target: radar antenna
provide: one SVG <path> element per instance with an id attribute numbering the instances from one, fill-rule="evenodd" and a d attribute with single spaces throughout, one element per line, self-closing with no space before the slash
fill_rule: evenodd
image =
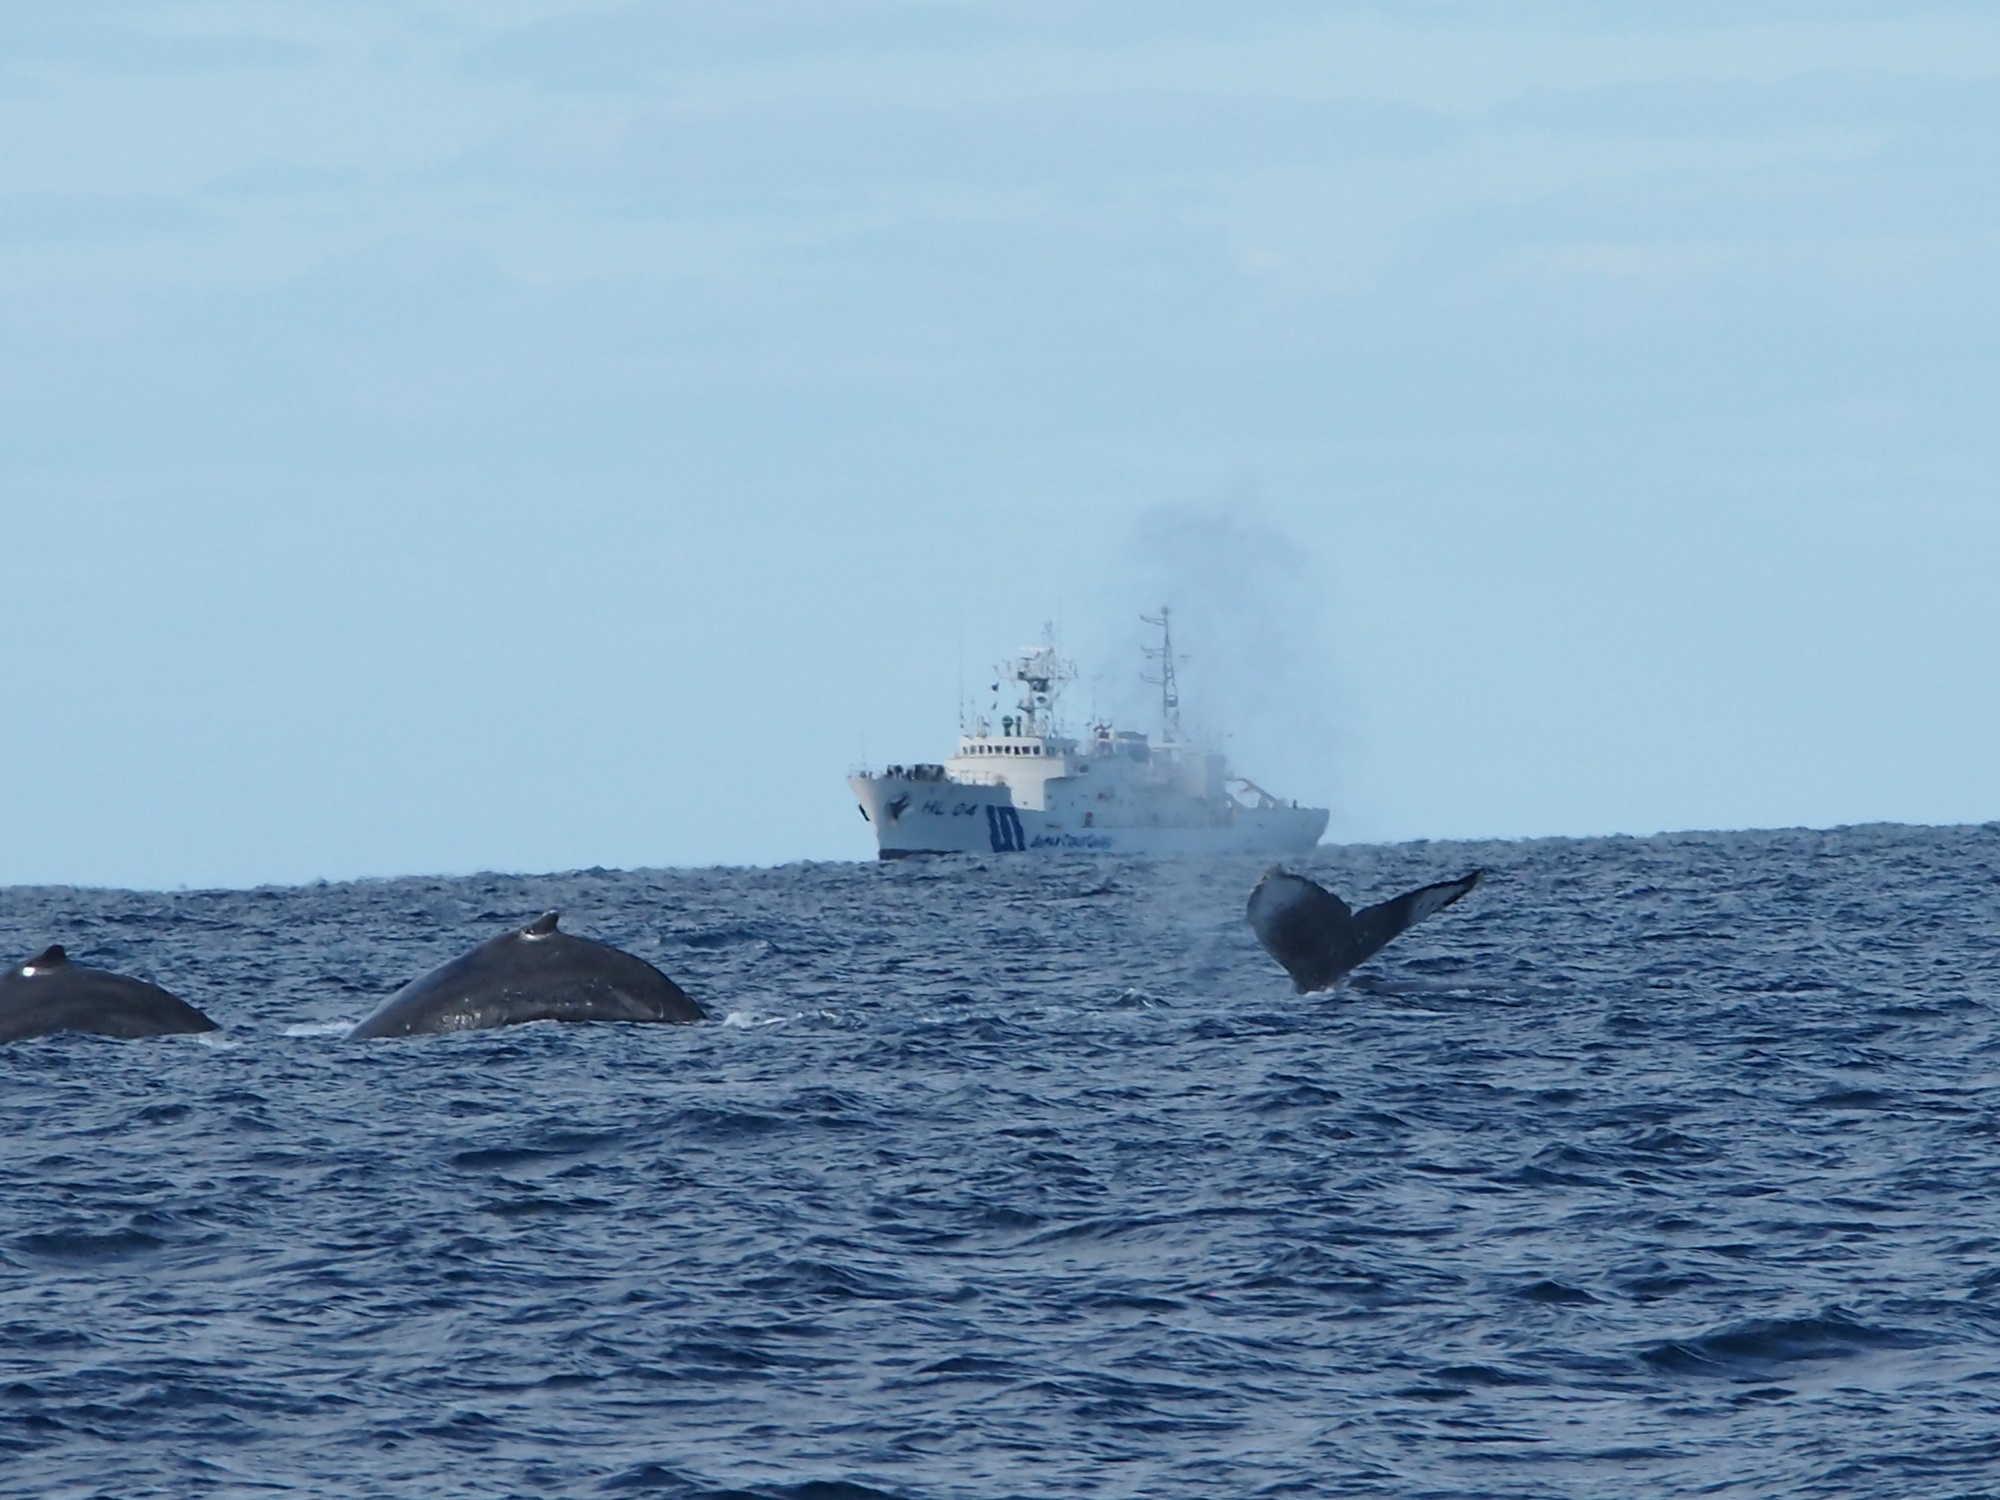
<path id="1" fill-rule="evenodd" d="M 1176 656 L 1171 642 L 1170 607 L 1163 605 L 1159 617 L 1141 616 L 1142 622 L 1160 627 L 1162 634 L 1160 647 L 1143 647 L 1146 657 L 1161 663 L 1158 676 L 1143 676 L 1142 680 L 1162 688 L 1162 743 L 1177 743 L 1181 740 L 1179 710 L 1180 706 L 1176 675 Z"/>
<path id="2" fill-rule="evenodd" d="M 1043 643 L 1037 647 L 1024 649 L 1009 668 L 1003 665 L 995 674 L 1018 682 L 1022 689 L 1018 704 L 1019 714 L 1012 719 L 1008 732 L 1028 736 L 1055 732 L 1055 703 L 1064 685 L 1076 679 L 1074 664 L 1060 655 L 1055 645 L 1052 626 L 1045 625 Z"/>

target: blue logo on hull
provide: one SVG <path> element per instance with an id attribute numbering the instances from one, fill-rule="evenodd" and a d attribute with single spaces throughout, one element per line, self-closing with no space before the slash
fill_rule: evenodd
<path id="1" fill-rule="evenodd" d="M 1018 812 L 1014 807 L 987 804 L 985 809 L 989 826 L 990 843 L 993 852 L 1018 852 L 1027 849 L 1027 841 Z"/>

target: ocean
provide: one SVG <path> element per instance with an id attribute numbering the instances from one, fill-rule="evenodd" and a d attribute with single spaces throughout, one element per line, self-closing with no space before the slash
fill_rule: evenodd
<path id="1" fill-rule="evenodd" d="M 824 1500 L 1103 1496 L 1974 1496 L 2000 1487 L 2000 826 L 1329 847 L 1299 865 L 1358 904 L 1484 865 L 1487 883 L 1374 958 L 1337 994 L 1297 996 L 1242 921 L 1259 864 L 1030 857 L 421 879 L 174 894 L 25 887 L 0 891 L 0 953 L 12 963 L 58 941 L 79 961 L 151 978 L 211 1013 L 222 1032 L 133 1043 L 70 1035 L 0 1048 L 0 1495 L 42 1497 L 644 1496 Z M 712 1012 L 703 1026 L 560 1026 L 346 1045 L 340 1034 L 408 978 L 546 909 L 662 967 Z"/>

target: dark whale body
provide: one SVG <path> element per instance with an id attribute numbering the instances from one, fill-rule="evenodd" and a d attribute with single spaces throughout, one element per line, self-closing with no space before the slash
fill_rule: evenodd
<path id="1" fill-rule="evenodd" d="M 705 1020 L 705 1012 L 668 977 L 639 958 L 611 946 L 558 932 L 558 913 L 550 911 L 526 927 L 498 936 L 407 984 L 348 1034 L 350 1040 L 493 1028 L 539 1020 L 681 1023 Z"/>
<path id="2" fill-rule="evenodd" d="M 64 949 L 57 944 L 0 976 L 0 1044 L 62 1032 L 83 1032 L 124 1039 L 215 1031 L 216 1022 L 160 987 L 111 972 L 69 962 Z"/>
<path id="3" fill-rule="evenodd" d="M 1263 946 L 1285 968 L 1300 993 L 1329 988 L 1405 930 L 1461 898 L 1479 884 L 1485 872 L 1478 869 L 1459 879 L 1427 885 L 1354 913 L 1338 896 L 1304 877 L 1273 868 L 1249 895 L 1247 918 Z"/>

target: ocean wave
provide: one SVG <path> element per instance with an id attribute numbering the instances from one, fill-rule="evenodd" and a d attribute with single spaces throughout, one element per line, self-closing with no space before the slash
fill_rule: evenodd
<path id="1" fill-rule="evenodd" d="M 0 1494 L 662 1495 L 719 1500 L 995 1500 L 1015 1496 L 1734 1494 L 1910 1500 L 1983 1490 L 1996 1456 L 1988 1394 L 2000 1376 L 2000 1224 L 1989 1201 L 2000 1153 L 1985 1073 L 1999 1048 L 2000 910 L 1988 910 L 2000 829 L 1879 829 L 1317 850 L 1311 872 L 1357 901 L 1481 864 L 1489 885 L 1389 947 L 1337 994 L 1297 996 L 1241 920 L 1260 862 L 986 861 L 367 882 L 252 892 L 0 891 L 0 931 L 20 953 L 57 936 L 199 993 L 227 1047 L 68 1038 L 0 1050 Z M 505 926 L 548 908 L 663 965 L 720 1020 L 698 1027 L 541 1025 L 370 1048 L 331 1046 L 373 999 Z"/>

